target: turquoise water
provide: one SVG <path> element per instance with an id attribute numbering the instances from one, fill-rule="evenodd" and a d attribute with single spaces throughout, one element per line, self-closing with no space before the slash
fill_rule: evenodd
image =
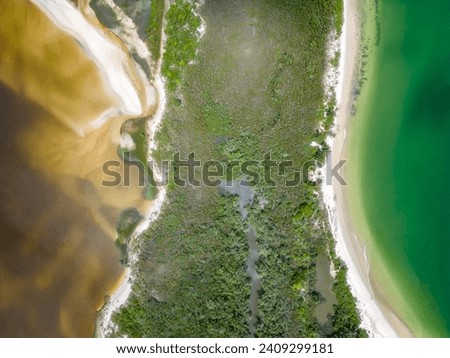
<path id="1" fill-rule="evenodd" d="M 401 293 L 387 298 L 400 316 L 416 335 L 450 336 L 450 0 L 378 0 L 378 34 L 374 39 L 369 57 L 366 75 L 368 79 L 363 88 L 351 130 L 350 150 L 359 204 L 370 232 L 362 236 L 368 237 L 373 250 L 372 260 L 383 287 L 383 278 L 397 288 Z"/>

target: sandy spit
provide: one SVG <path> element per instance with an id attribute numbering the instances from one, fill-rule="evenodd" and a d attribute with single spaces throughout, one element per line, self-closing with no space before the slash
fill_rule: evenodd
<path id="1" fill-rule="evenodd" d="M 158 188 L 159 190 L 156 198 L 153 202 L 151 207 L 133 234 L 129 244 L 129 265 L 121 281 L 109 299 L 104 305 L 99 313 L 99 317 L 97 321 L 96 336 L 101 338 L 109 336 L 118 328 L 112 320 L 113 314 L 119 310 L 126 302 L 132 293 L 132 286 L 135 279 L 133 268 L 138 263 L 140 249 L 139 247 L 141 234 L 159 217 L 166 198 L 167 189 L 163 186 Z M 152 85 L 155 87 L 157 96 L 157 109 L 153 117 L 148 123 L 147 129 L 148 141 L 148 162 L 152 164 L 153 175 L 156 182 L 163 182 L 163 175 L 154 160 L 152 155 L 153 151 L 157 149 L 156 135 L 162 122 L 166 105 L 166 99 L 164 81 L 161 72 L 163 46 L 165 39 L 164 29 L 161 43 L 161 57 L 156 63 L 154 68 L 154 79 Z M 146 59 L 150 62 L 150 56 Z M 139 72 L 143 75 L 143 72 Z"/>
<path id="2" fill-rule="evenodd" d="M 86 19 L 72 4 L 65 0 L 30 0 L 36 5 L 59 27 L 78 40 L 85 51 L 92 57 L 106 79 L 112 91 L 117 95 L 120 100 L 122 113 L 137 116 L 141 115 L 145 110 L 140 100 L 139 94 L 127 70 L 126 64 L 128 60 L 127 55 L 113 43 L 98 29 L 90 24 Z"/>

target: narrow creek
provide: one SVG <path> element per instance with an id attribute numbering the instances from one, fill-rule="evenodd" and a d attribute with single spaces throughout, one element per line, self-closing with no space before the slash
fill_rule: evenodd
<path id="1" fill-rule="evenodd" d="M 259 291 L 261 288 L 261 281 L 256 269 L 256 265 L 260 256 L 257 241 L 257 236 L 255 228 L 249 224 L 246 236 L 249 248 L 249 254 L 246 261 L 247 269 L 246 271 L 251 280 L 250 299 L 249 307 L 250 311 L 249 326 L 249 330 L 252 337 L 255 334 L 258 317 L 258 299 Z M 251 187 L 243 180 L 235 180 L 231 182 L 223 182 L 221 188 L 225 193 L 239 196 L 239 211 L 243 219 L 247 221 L 248 215 L 247 206 L 252 204 L 254 196 L 254 193 Z"/>

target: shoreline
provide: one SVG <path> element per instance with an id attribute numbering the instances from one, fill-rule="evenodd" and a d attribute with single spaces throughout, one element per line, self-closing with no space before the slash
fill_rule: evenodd
<path id="1" fill-rule="evenodd" d="M 322 187 L 322 194 L 328 213 L 329 220 L 336 243 L 336 251 L 339 257 L 344 261 L 348 268 L 347 281 L 356 300 L 361 317 L 362 328 L 366 329 L 371 337 L 411 337 L 411 332 L 397 316 L 389 306 L 384 304 L 377 299 L 377 294 L 373 288 L 373 278 L 370 271 L 370 265 L 364 243 L 356 236 L 348 208 L 348 187 L 341 185 L 335 181 L 329 186 L 324 179 Z M 341 36 L 340 45 L 341 56 L 338 73 L 339 78 L 336 89 L 337 111 L 334 126 L 335 138 L 330 138 L 331 156 L 327 160 L 334 164 L 348 158 L 348 143 L 347 132 L 350 125 L 354 100 L 353 91 L 358 72 L 359 60 L 358 56 L 361 43 L 359 6 L 357 0 L 344 0 L 344 23 Z"/>
<path id="2" fill-rule="evenodd" d="M 119 115 L 126 117 L 150 116 L 147 123 L 148 155 L 148 163 L 154 163 L 151 153 L 156 148 L 155 135 L 159 128 L 165 109 L 166 99 L 163 80 L 160 73 L 162 61 L 158 60 L 154 68 L 155 72 L 152 81 L 147 78 L 144 72 L 123 47 L 132 45 L 140 49 L 141 53 L 148 54 L 148 64 L 152 61 L 149 50 L 142 50 L 143 41 L 131 45 L 129 42 L 139 37 L 130 35 L 132 27 L 129 18 L 124 18 L 128 41 L 121 40 L 120 44 L 110 39 L 103 29 L 91 23 L 84 13 L 65 0 L 53 0 L 48 2 L 40 0 L 31 1 L 62 30 L 75 38 L 97 66 L 107 86 L 118 101 L 117 109 L 113 108 L 90 122 L 94 129 L 106 123 L 110 118 Z M 166 197 L 166 188 L 159 188 L 158 196 L 150 203 L 150 208 L 144 213 L 144 218 L 132 234 L 129 246 L 129 267 L 125 267 L 122 276 L 111 290 L 112 294 L 98 307 L 94 335 L 98 337 L 104 337 L 113 332 L 115 325 L 112 321 L 112 316 L 128 299 L 132 291 L 132 285 L 134 280 L 133 267 L 138 260 L 139 246 L 139 237 L 146 228 L 159 216 Z M 162 182 L 162 175 L 157 165 L 153 165 L 153 174 L 157 182 Z M 165 40 L 163 32 L 161 48 Z M 79 134 L 85 135 L 85 132 Z"/>
<path id="3" fill-rule="evenodd" d="M 130 258 L 129 256 L 130 263 L 125 272 L 123 277 L 113 291 L 114 292 L 105 303 L 98 311 L 98 317 L 96 323 L 95 336 L 101 338 L 105 338 L 117 328 L 112 320 L 112 315 L 119 310 L 122 305 L 127 301 L 132 292 L 132 287 L 135 277 L 133 274 L 133 266 L 137 263 L 139 254 L 139 236 L 159 217 L 167 195 L 167 188 L 164 186 L 159 188 L 157 196 L 153 202 L 151 207 L 135 230 L 129 244 Z M 152 168 L 154 177 L 157 182 L 163 182 L 163 175 L 152 155 L 153 151 L 157 149 L 157 142 L 155 137 L 158 131 L 163 118 L 167 102 L 167 98 L 165 88 L 165 80 L 161 73 L 164 50 L 167 38 L 165 32 L 166 20 L 164 16 L 162 26 L 162 33 L 160 47 L 160 55 L 152 68 L 154 71 L 152 83 L 156 91 L 157 101 L 156 111 L 151 119 L 147 124 L 148 153 L 147 154 L 148 162 L 152 164 Z M 203 36 L 206 31 L 206 24 L 198 13 L 196 14 L 201 18 L 202 24 L 199 30 L 199 39 Z M 165 0 L 165 12 L 169 7 L 169 1 Z M 202 5 L 200 2 L 196 8 Z"/>
<path id="4" fill-rule="evenodd" d="M 152 203 L 151 207 L 135 230 L 129 244 L 129 264 L 117 286 L 112 289 L 112 294 L 99 309 L 95 332 L 95 336 L 101 338 L 105 338 L 116 328 L 112 318 L 113 314 L 119 310 L 123 304 L 125 304 L 132 292 L 132 288 L 135 278 L 133 271 L 133 266 L 137 263 L 139 254 L 139 236 L 158 218 L 166 198 L 167 191 L 165 187 L 160 187 L 156 198 Z M 151 152 L 157 148 L 155 136 L 163 117 L 166 101 L 164 86 L 163 82 L 159 73 L 155 74 L 155 86 L 159 94 L 159 102 L 158 109 L 154 116 L 148 125 L 149 150 L 148 161 L 154 163 Z M 162 182 L 162 174 L 157 165 L 153 165 L 152 169 L 156 182 Z"/>
<path id="5" fill-rule="evenodd" d="M 136 228 L 131 238 L 128 249 L 129 251 L 129 263 L 125 270 L 124 274 L 117 286 L 112 289 L 112 293 L 109 297 L 99 309 L 96 322 L 95 337 L 102 338 L 106 338 L 117 328 L 112 319 L 113 314 L 119 310 L 123 304 L 125 304 L 132 292 L 132 288 L 135 278 L 133 271 L 133 266 L 137 263 L 139 254 L 139 236 L 158 218 L 166 198 L 167 191 L 165 187 L 160 187 L 156 198 L 152 201 L 150 209 L 145 214 L 143 219 Z M 164 115 L 166 104 L 166 97 L 164 81 L 161 75 L 161 68 L 164 44 L 166 39 L 164 32 L 164 25 L 163 23 L 161 42 L 160 58 L 155 61 L 153 81 L 151 81 L 156 91 L 157 101 L 156 111 L 147 123 L 147 133 L 148 149 L 147 158 L 149 163 L 153 163 L 152 168 L 154 179 L 158 182 L 162 182 L 163 178 L 162 174 L 152 156 L 152 152 L 157 149 L 156 134 L 159 129 L 161 123 Z M 152 60 L 149 56 L 148 61 Z"/>

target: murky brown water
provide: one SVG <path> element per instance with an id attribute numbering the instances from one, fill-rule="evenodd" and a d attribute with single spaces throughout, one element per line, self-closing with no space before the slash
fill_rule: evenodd
<path id="1" fill-rule="evenodd" d="M 314 289 L 322 295 L 323 301 L 318 304 L 315 309 L 314 313 L 317 320 L 321 325 L 325 325 L 329 324 L 330 318 L 334 312 L 334 305 L 338 304 L 335 294 L 333 290 L 334 279 L 330 272 L 330 262 L 327 256 L 320 254 L 317 259 L 316 268 L 317 266 L 317 281 L 315 285 Z M 330 327 L 325 327 L 326 330 Z"/>
<path id="2" fill-rule="evenodd" d="M 142 188 L 128 187 L 107 188 L 100 185 L 103 175 L 101 169 L 105 160 L 118 160 L 117 151 L 120 128 L 126 117 L 112 119 L 99 129 L 92 130 L 90 123 L 102 113 L 118 105 L 117 99 L 106 86 L 98 69 L 90 58 L 86 56 L 77 41 L 59 29 L 39 10 L 26 0 L 0 0 L 0 249 L 0 336 L 14 337 L 19 336 L 92 336 L 96 311 L 103 302 L 104 296 L 110 293 L 123 271 L 118 262 L 118 254 L 114 245 L 116 220 L 122 209 L 135 206 L 142 211 L 150 204 L 141 197 Z M 80 136 L 80 127 L 88 134 Z"/>

